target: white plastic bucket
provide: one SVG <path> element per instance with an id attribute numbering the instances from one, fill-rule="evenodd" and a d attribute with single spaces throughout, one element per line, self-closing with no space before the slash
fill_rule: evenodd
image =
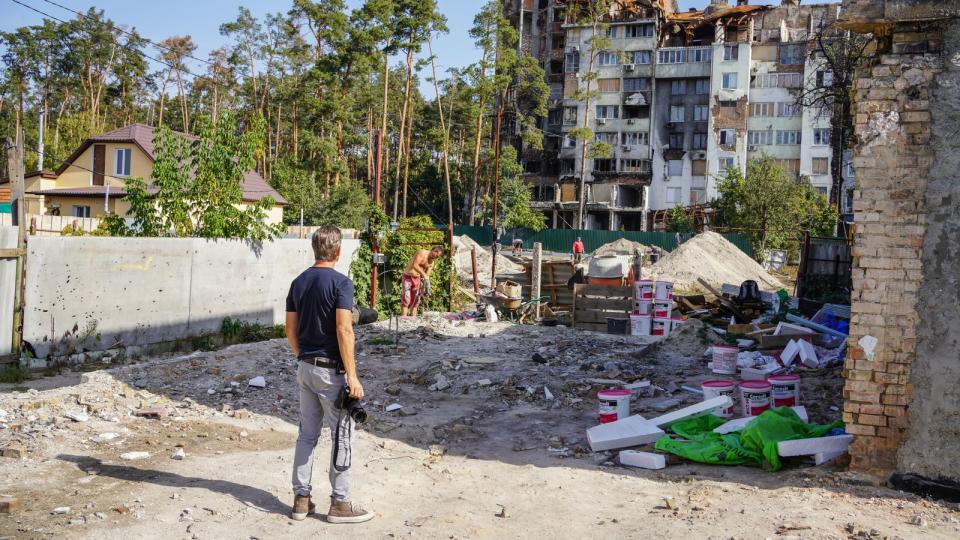
<path id="1" fill-rule="evenodd" d="M 651 335 L 658 336 L 667 336 L 670 334 L 672 322 L 670 318 L 658 318 L 654 317 L 652 321 Z"/>
<path id="2" fill-rule="evenodd" d="M 673 302 L 668 300 L 655 300 L 653 303 L 653 316 L 656 318 L 663 318 L 670 319 L 673 309 Z"/>
<path id="3" fill-rule="evenodd" d="M 626 418 L 630 415 L 630 391 L 625 389 L 611 389 L 598 392 L 599 406 L 599 418 L 601 424 L 613 422 Z"/>
<path id="4" fill-rule="evenodd" d="M 653 280 L 647 280 L 643 279 L 636 282 L 635 285 L 635 299 L 640 300 L 652 300 L 654 297 L 654 284 Z"/>
<path id="5" fill-rule="evenodd" d="M 757 416 L 770 408 L 772 399 L 772 385 L 766 381 L 755 381 L 745 381 L 741 383 L 740 388 L 743 416 Z"/>
<path id="6" fill-rule="evenodd" d="M 655 285 L 655 299 L 660 300 L 673 300 L 673 282 L 665 281 L 657 281 Z"/>
<path id="7" fill-rule="evenodd" d="M 630 320 L 630 334 L 634 336 L 646 336 L 651 335 L 652 323 L 652 317 L 649 315 L 631 315 Z"/>
<path id="8" fill-rule="evenodd" d="M 701 386 L 704 396 L 704 401 L 721 396 L 729 396 L 733 402 L 737 384 L 733 381 L 722 379 L 704 381 Z M 724 418 L 729 418 L 733 417 L 734 407 L 732 403 L 729 407 L 717 411 L 712 414 Z"/>
<path id="9" fill-rule="evenodd" d="M 650 300 L 636 300 L 634 303 L 634 313 L 640 315 L 644 315 L 648 316 L 652 315 L 653 307 L 653 302 Z"/>
<path id="10" fill-rule="evenodd" d="M 772 395 L 773 407 L 780 407 L 785 406 L 792 407 L 801 405 L 800 398 L 800 385 L 801 379 L 800 375 L 795 374 L 771 375 L 767 380 L 772 386 Z"/>
<path id="11" fill-rule="evenodd" d="M 735 375 L 737 372 L 737 360 L 739 348 L 735 346 L 727 346 L 713 345 L 712 350 L 713 365 L 712 370 L 716 374 Z"/>

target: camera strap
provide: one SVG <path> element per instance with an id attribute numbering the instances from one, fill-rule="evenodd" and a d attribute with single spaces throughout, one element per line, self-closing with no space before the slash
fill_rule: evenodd
<path id="1" fill-rule="evenodd" d="M 345 409 L 340 409 L 336 428 L 333 439 L 334 448 L 333 465 L 338 472 L 344 472 L 350 469 L 352 462 L 352 441 L 354 422 L 349 413 L 345 414 Z"/>

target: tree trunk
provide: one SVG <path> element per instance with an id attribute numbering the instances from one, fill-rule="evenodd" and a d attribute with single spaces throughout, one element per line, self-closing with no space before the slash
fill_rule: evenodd
<path id="1" fill-rule="evenodd" d="M 190 133 L 189 126 L 189 114 L 187 109 L 186 98 L 182 81 L 180 70 L 176 70 L 176 75 L 180 98 L 181 104 L 183 122 L 182 127 L 184 133 Z"/>
<path id="2" fill-rule="evenodd" d="M 390 60 L 389 53 L 385 51 L 384 54 L 383 89 L 383 106 L 381 124 L 381 143 L 377 149 L 379 170 L 377 172 L 382 178 L 382 173 L 385 169 L 383 162 L 383 148 L 387 139 L 387 127 L 389 108 L 389 64 Z M 380 206 L 381 200 L 376 203 Z M 379 191 L 376 196 L 379 198 Z M 389 40 L 387 44 L 389 46 Z"/>
<path id="3" fill-rule="evenodd" d="M 407 50 L 407 78 L 405 88 L 404 103 L 402 108 L 397 155 L 397 166 L 394 187 L 393 220 L 396 222 L 398 218 L 399 185 L 401 180 L 401 164 L 405 156 L 405 128 L 408 121 L 408 114 L 413 115 L 409 110 L 412 91 L 412 82 L 413 48 Z M 409 154 L 405 157 L 409 161 Z"/>
<path id="4" fill-rule="evenodd" d="M 588 145 L 592 142 L 586 139 L 582 141 L 580 176 L 579 183 L 578 205 L 577 228 L 581 230 L 585 228 L 586 181 L 586 164 L 588 149 Z M 585 129 L 589 127 L 592 82 L 590 77 L 587 77 L 585 99 L 584 117 L 582 127 Z M 590 59 L 588 66 L 588 74 L 593 73 L 594 62 L 596 55 L 591 46 Z M 596 36 L 598 31 L 598 26 L 594 24 L 593 31 L 593 35 Z"/>
<path id="5" fill-rule="evenodd" d="M 480 157 L 482 145 L 482 136 L 485 101 L 485 96 L 481 94 L 479 101 L 479 108 L 477 116 L 473 165 L 473 170 L 470 193 L 469 195 L 470 201 L 469 215 L 468 222 L 471 226 L 475 225 L 477 201 L 478 188 L 480 173 Z"/>
<path id="6" fill-rule="evenodd" d="M 407 130 L 405 147 L 408 158 L 406 159 L 404 167 L 403 188 L 402 214 L 404 218 L 408 216 L 408 188 L 410 167 L 412 152 L 412 129 L 414 118 L 414 108 L 411 106 L 409 113 L 409 118 L 407 124 Z"/>

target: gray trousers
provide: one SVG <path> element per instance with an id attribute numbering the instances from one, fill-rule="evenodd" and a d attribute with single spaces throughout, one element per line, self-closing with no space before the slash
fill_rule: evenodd
<path id="1" fill-rule="evenodd" d="M 335 455 L 334 451 L 339 444 L 340 460 L 342 464 L 345 456 L 351 456 L 354 433 L 354 422 L 345 412 L 342 416 L 334 406 L 338 393 L 346 384 L 345 376 L 332 369 L 313 366 L 299 361 L 297 378 L 299 390 L 300 408 L 299 433 L 296 443 L 293 474 L 293 488 L 296 495 L 310 496 L 312 488 L 313 453 L 317 445 L 322 428 L 325 424 L 330 429 L 331 443 L 329 478 L 332 488 L 332 498 L 339 501 L 350 501 L 350 470 L 338 471 L 333 460 Z M 336 433 L 339 420 L 342 437 L 340 441 L 336 441 Z"/>

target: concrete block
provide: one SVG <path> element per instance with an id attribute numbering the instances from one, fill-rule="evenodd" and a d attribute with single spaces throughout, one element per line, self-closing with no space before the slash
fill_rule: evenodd
<path id="1" fill-rule="evenodd" d="M 635 415 L 618 421 L 592 427 L 587 430 L 587 436 L 591 449 L 595 452 L 607 450 L 612 450 L 652 443 L 666 434 L 651 422 L 639 415 Z"/>
<path id="2" fill-rule="evenodd" d="M 778 454 L 783 457 L 788 457 L 810 455 L 823 454 L 833 452 L 846 452 L 853 439 L 853 435 L 846 434 L 844 435 L 832 436 L 784 441 L 778 443 Z"/>
<path id="3" fill-rule="evenodd" d="M 828 452 L 818 453 L 814 455 L 816 465 L 821 465 L 825 463 L 829 462 L 842 456 L 848 452 L 844 451 L 837 451 L 835 452 Z"/>
<path id="4" fill-rule="evenodd" d="M 666 456 L 662 454 L 629 450 L 619 452 L 620 463 L 624 465 L 653 470 L 658 470 L 666 467 Z"/>
<path id="5" fill-rule="evenodd" d="M 656 418 L 650 421 L 654 425 L 659 428 L 668 426 L 675 422 L 696 416 L 707 414 L 716 410 L 726 408 L 732 406 L 732 399 L 728 396 L 719 396 L 667 414 Z"/>

